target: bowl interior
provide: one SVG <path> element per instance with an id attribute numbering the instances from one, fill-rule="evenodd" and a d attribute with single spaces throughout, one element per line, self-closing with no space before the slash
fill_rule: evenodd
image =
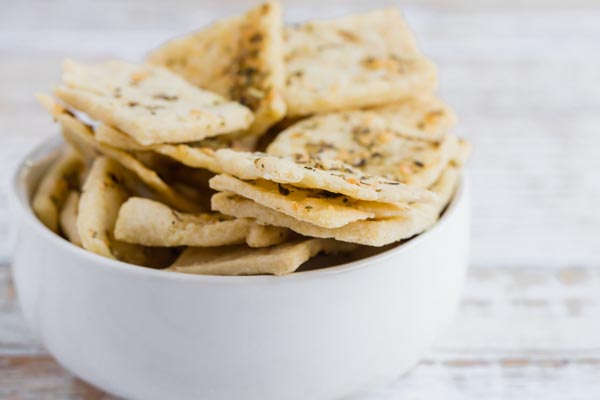
<path id="1" fill-rule="evenodd" d="M 50 164 L 54 161 L 64 143 L 61 137 L 55 137 L 42 143 L 29 154 L 25 158 L 18 167 L 13 178 L 11 190 L 12 203 L 22 211 L 28 223 L 33 224 L 36 230 L 70 252 L 81 252 L 95 262 L 100 262 L 114 267 L 131 269 L 139 273 L 158 273 L 164 276 L 172 277 L 177 276 L 192 279 L 236 280 L 241 279 L 281 279 L 325 273 L 333 273 L 368 265 L 382 257 L 396 256 L 421 241 L 426 239 L 429 233 L 443 224 L 450 218 L 457 204 L 464 197 L 464 176 L 461 181 L 453 198 L 437 223 L 427 231 L 407 240 L 381 247 L 375 247 L 363 246 L 351 255 L 327 256 L 316 256 L 304 264 L 293 274 L 278 277 L 266 275 L 254 276 L 218 276 L 196 275 L 173 272 L 167 273 L 157 270 L 137 266 L 109 259 L 84 250 L 51 231 L 38 220 L 31 207 L 31 200 L 35 190 Z"/>

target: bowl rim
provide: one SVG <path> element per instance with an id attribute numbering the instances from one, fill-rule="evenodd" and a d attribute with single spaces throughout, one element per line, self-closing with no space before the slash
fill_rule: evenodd
<path id="1" fill-rule="evenodd" d="M 399 256 L 425 241 L 435 232 L 445 226 L 455 213 L 459 204 L 465 201 L 467 196 L 468 178 L 467 173 L 461 172 L 459 183 L 455 193 L 441 218 L 430 228 L 406 242 L 377 254 L 353 261 L 320 269 L 296 272 L 282 276 L 268 275 L 230 276 L 191 274 L 174 271 L 166 272 L 162 270 L 143 267 L 104 257 L 75 245 L 47 228 L 35 215 L 31 206 L 31 201 L 26 194 L 26 184 L 25 179 L 30 168 L 44 159 L 50 157 L 65 143 L 61 136 L 54 136 L 39 143 L 22 158 L 13 172 L 10 184 L 9 197 L 11 206 L 19 209 L 19 214 L 23 216 L 27 224 L 44 238 L 65 251 L 74 253 L 93 264 L 99 264 L 115 270 L 121 273 L 128 273 L 145 277 L 149 277 L 171 280 L 195 281 L 209 283 L 276 282 L 303 279 L 310 279 L 346 273 L 362 269 L 390 258 Z"/>

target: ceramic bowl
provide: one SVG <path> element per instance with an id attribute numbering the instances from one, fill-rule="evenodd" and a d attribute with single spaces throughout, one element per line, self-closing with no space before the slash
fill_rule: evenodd
<path id="1" fill-rule="evenodd" d="M 236 277 L 190 275 L 143 268 L 104 258 L 75 246 L 50 231 L 37 220 L 30 207 L 31 193 L 62 142 L 56 139 L 40 146 L 23 161 L 12 181 L 11 203 L 17 232 L 13 264 L 14 280 L 24 315 L 34 334 L 66 369 L 103 390 L 130 399 L 242 399 L 273 400 L 337 399 L 364 389 L 371 385 L 392 380 L 414 366 L 439 333 L 450 321 L 457 305 L 468 258 L 469 226 L 469 194 L 464 177 L 455 197 L 440 221 L 428 231 L 402 244 L 370 257 L 328 268 L 295 273 L 287 276 L 254 276 Z"/>

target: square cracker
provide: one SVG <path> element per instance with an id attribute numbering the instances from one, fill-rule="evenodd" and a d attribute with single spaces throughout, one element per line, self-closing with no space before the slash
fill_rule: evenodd
<path id="1" fill-rule="evenodd" d="M 284 275 L 296 271 L 303 263 L 320 253 L 333 254 L 352 251 L 355 246 L 337 242 L 333 240 L 313 239 L 300 239 L 296 241 L 282 244 L 269 248 L 253 249 L 243 246 L 233 246 L 225 248 L 187 248 L 169 269 L 173 271 L 196 274 L 217 275 L 257 275 L 261 274 Z"/>
<path id="2" fill-rule="evenodd" d="M 459 174 L 457 168 L 449 167 L 432 189 L 438 196 L 438 202 L 431 204 L 418 204 L 414 206 L 412 213 L 405 216 L 378 220 L 357 221 L 338 228 L 323 228 L 307 222 L 297 220 L 291 217 L 234 194 L 225 192 L 216 194 L 211 198 L 212 208 L 225 214 L 241 218 L 255 218 L 260 223 L 288 228 L 303 235 L 320 238 L 333 238 L 340 241 L 348 242 L 378 247 L 412 237 L 424 231 L 433 225 L 438 219 L 441 212 L 446 206 L 452 197 L 459 179 Z"/>
<path id="3" fill-rule="evenodd" d="M 281 7 L 276 2 L 266 2 L 243 15 L 224 19 L 196 33 L 170 41 L 149 55 L 147 61 L 152 64 L 163 65 L 192 83 L 201 88 L 213 91 L 247 106 L 255 113 L 255 119 L 248 132 L 252 134 L 261 134 L 284 116 L 286 107 L 283 95 L 283 89 L 285 77 L 283 55 L 282 16 Z"/>
<path id="4" fill-rule="evenodd" d="M 342 195 L 316 189 L 306 189 L 259 179 L 254 181 L 243 181 L 229 175 L 224 174 L 213 177 L 210 181 L 210 186 L 215 190 L 234 193 L 254 201 L 262 205 L 287 215 L 301 221 L 305 221 L 326 228 L 336 228 L 358 220 L 404 215 L 410 211 L 410 207 L 402 204 L 382 203 L 358 200 Z"/>
<path id="5" fill-rule="evenodd" d="M 285 30 L 284 42 L 286 69 L 285 97 L 289 116 L 305 115 L 343 109 L 366 107 L 390 103 L 419 93 L 432 93 L 437 85 L 435 66 L 419 52 L 414 39 L 400 12 L 394 9 L 386 9 L 329 20 L 313 21 L 297 26 L 290 27 Z"/>
<path id="6" fill-rule="evenodd" d="M 69 60 L 64 62 L 63 73 L 64 86 L 60 86 L 55 89 L 55 95 L 70 106 L 86 113 L 94 119 L 118 128 L 132 136 L 138 143 L 145 144 L 191 142 L 224 133 L 238 131 L 247 128 L 253 120 L 252 112 L 240 104 L 226 100 L 222 96 L 196 87 L 164 68 L 157 66 L 139 66 L 119 61 L 111 61 L 95 65 L 85 65 Z"/>
<path id="7" fill-rule="evenodd" d="M 244 180 L 263 179 L 304 188 L 325 190 L 330 192 L 343 194 L 356 199 L 392 203 L 403 201 L 435 201 L 435 195 L 425 189 L 405 184 L 378 176 L 367 174 L 342 162 L 335 160 L 325 160 L 317 157 L 299 158 L 292 158 L 261 153 L 239 152 L 227 149 L 221 149 L 216 152 L 216 156 L 224 172 Z"/>
<path id="8" fill-rule="evenodd" d="M 425 188 L 431 186 L 439 177 L 458 148 L 458 138 L 451 134 L 440 135 L 439 141 L 420 140 L 409 138 L 400 132 L 405 124 L 397 124 L 400 115 L 383 115 L 379 112 L 355 110 L 317 116 L 301 121 L 283 131 L 267 148 L 267 153 L 279 156 L 286 156 L 298 160 L 308 159 L 316 157 L 326 160 L 338 160 L 350 165 L 366 174 L 380 176 L 390 180 Z"/>
<path id="9" fill-rule="evenodd" d="M 286 240 L 290 233 L 286 228 L 260 226 L 250 219 L 234 219 L 217 212 L 196 214 L 180 213 L 159 202 L 143 198 L 131 197 L 120 208 L 114 231 L 115 237 L 121 241 L 149 246 L 170 247 L 184 246 L 205 247 L 223 246 L 237 244 L 246 244 L 251 247 L 266 247 L 280 243 Z"/>

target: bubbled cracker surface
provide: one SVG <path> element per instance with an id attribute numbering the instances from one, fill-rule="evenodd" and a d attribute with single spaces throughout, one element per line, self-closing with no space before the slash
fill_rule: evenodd
<path id="1" fill-rule="evenodd" d="M 296 160 L 302 160 L 317 157 L 323 160 L 338 160 L 365 174 L 379 176 L 390 180 L 426 188 L 433 184 L 439 177 L 451 158 L 456 153 L 458 144 L 457 137 L 451 134 L 445 134 L 437 141 L 421 140 L 409 138 L 397 131 L 387 118 L 374 111 L 347 111 L 308 118 L 289 127 L 279 134 L 266 150 L 270 154 L 290 157 Z"/>
<path id="2" fill-rule="evenodd" d="M 120 61 L 111 61 L 94 65 L 85 65 L 67 59 L 63 68 L 63 77 L 64 85 L 55 89 L 56 96 L 72 107 L 86 113 L 94 119 L 115 127 L 128 134 L 141 144 L 172 143 L 195 141 L 208 137 L 240 130 L 247 128 L 253 120 L 252 111 L 237 103 L 229 101 L 217 94 L 196 87 L 164 68 L 155 66 L 138 66 Z"/>
<path id="3" fill-rule="evenodd" d="M 437 84 L 435 67 L 417 49 L 414 39 L 398 10 L 386 9 L 330 20 L 314 21 L 285 29 L 285 59 L 287 71 L 285 93 L 289 116 L 313 114 L 342 109 L 380 105 L 421 93 L 431 93 Z"/>

